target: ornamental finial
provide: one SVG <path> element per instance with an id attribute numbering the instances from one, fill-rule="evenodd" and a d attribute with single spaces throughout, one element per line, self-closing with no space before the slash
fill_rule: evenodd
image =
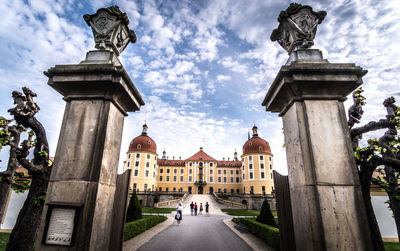
<path id="1" fill-rule="evenodd" d="M 278 19 L 279 25 L 277 29 L 274 29 L 270 37 L 272 41 L 277 41 L 289 54 L 293 51 L 295 51 L 300 48 L 310 48 L 314 44 L 313 40 L 314 40 L 317 29 L 317 25 L 321 23 L 324 19 L 327 13 L 324 11 L 314 12 L 311 7 L 307 5 L 303 5 L 296 3 L 291 3 L 288 8 L 280 13 Z"/>
<path id="2" fill-rule="evenodd" d="M 136 41 L 136 35 L 133 30 L 128 29 L 129 20 L 127 14 L 122 12 L 121 11 L 118 6 L 111 6 L 107 8 L 103 8 L 99 9 L 96 13 L 92 15 L 86 14 L 83 17 L 86 22 L 92 29 L 94 36 L 95 44 L 95 48 L 102 50 L 109 50 L 114 51 L 118 55 L 122 53 L 122 52 L 130 42 L 135 43 Z"/>

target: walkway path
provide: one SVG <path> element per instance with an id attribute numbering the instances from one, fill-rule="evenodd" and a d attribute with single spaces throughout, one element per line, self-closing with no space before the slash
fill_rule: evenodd
<path id="1" fill-rule="evenodd" d="M 191 195 L 184 202 L 183 218 L 182 223 L 178 226 L 175 222 L 155 236 L 141 247 L 137 250 L 145 251 L 164 250 L 171 250 L 175 251 L 180 250 L 190 251 L 199 250 L 203 251 L 220 250 L 252 250 L 252 248 L 231 230 L 222 220 L 232 218 L 221 212 L 219 204 L 218 204 L 211 195 Z M 203 203 L 203 207 L 207 201 L 210 205 L 210 217 L 205 216 L 205 212 L 203 215 L 191 216 L 190 213 L 190 206 L 191 201 L 199 203 L 197 204 Z"/>

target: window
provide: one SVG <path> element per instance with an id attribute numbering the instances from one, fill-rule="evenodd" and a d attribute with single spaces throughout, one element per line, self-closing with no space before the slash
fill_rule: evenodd
<path id="1" fill-rule="evenodd" d="M 213 163 L 210 163 L 210 167 L 214 166 L 213 165 Z"/>
<path id="2" fill-rule="evenodd" d="M 173 181 L 176 182 L 177 180 L 177 176 L 173 176 Z"/>
<path id="3" fill-rule="evenodd" d="M 230 170 L 230 174 L 233 175 L 233 170 Z"/>
<path id="4" fill-rule="evenodd" d="M 192 174 L 193 170 L 194 169 L 189 169 L 189 174 Z"/>
<path id="5" fill-rule="evenodd" d="M 138 176 L 138 170 L 135 170 L 134 176 Z"/>
<path id="6" fill-rule="evenodd" d="M 263 147 L 261 146 L 259 146 L 259 151 L 263 151 Z"/>
<path id="7" fill-rule="evenodd" d="M 263 155 L 259 156 L 260 160 L 263 160 L 263 156 L 261 156 Z"/>
<path id="8" fill-rule="evenodd" d="M 224 183 L 228 182 L 227 181 L 227 178 L 225 176 L 224 178 Z"/>
<path id="9" fill-rule="evenodd" d="M 133 186 L 134 189 L 138 188 L 137 187 L 137 183 L 134 183 Z"/>
<path id="10" fill-rule="evenodd" d="M 155 172 L 153 172 L 153 178 L 155 178 Z"/>
<path id="11" fill-rule="evenodd" d="M 249 169 L 253 169 L 253 165 L 251 164 L 249 164 Z"/>
<path id="12" fill-rule="evenodd" d="M 174 186 L 173 191 L 176 192 L 176 188 Z"/>
<path id="13" fill-rule="evenodd" d="M 224 172 L 225 175 L 227 173 L 225 169 L 223 170 Z"/>
<path id="14" fill-rule="evenodd" d="M 210 174 L 213 174 L 213 170 L 210 170 Z"/>
<path id="15" fill-rule="evenodd" d="M 239 177 L 236 177 L 236 183 L 239 183 Z"/>
<path id="16" fill-rule="evenodd" d="M 269 161 L 271 162 L 272 161 L 272 157 L 269 157 Z"/>
<path id="17" fill-rule="evenodd" d="M 253 174 L 254 173 L 250 172 L 250 179 L 253 179 Z"/>
<path id="18" fill-rule="evenodd" d="M 183 192 L 183 188 L 181 188 L 183 187 L 179 188 L 179 192 Z"/>
<path id="19" fill-rule="evenodd" d="M 249 161 L 252 161 L 252 156 L 249 156 Z"/>
<path id="20" fill-rule="evenodd" d="M 234 189 L 231 189 L 231 193 L 234 193 Z"/>
<path id="21" fill-rule="evenodd" d="M 146 168 L 149 168 L 150 164 L 149 162 L 146 162 Z"/>
<path id="22" fill-rule="evenodd" d="M 264 164 L 260 164 L 260 168 L 263 169 L 264 169 Z"/>
<path id="23" fill-rule="evenodd" d="M 243 181 L 245 178 L 245 174 L 243 174 Z"/>
<path id="24" fill-rule="evenodd" d="M 161 175 L 159 180 L 162 181 L 163 175 L 162 177 Z"/>
<path id="25" fill-rule="evenodd" d="M 224 187 L 224 193 L 228 192 L 227 191 L 226 187 L 225 189 Z"/>
<path id="26" fill-rule="evenodd" d="M 263 172 L 261 172 L 261 179 L 264 179 L 265 177 L 265 173 Z"/>
<path id="27" fill-rule="evenodd" d="M 235 182 L 234 181 L 234 178 L 232 176 L 231 178 L 231 183 Z"/>
<path id="28" fill-rule="evenodd" d="M 178 173 L 177 172 L 177 169 L 174 169 L 174 174 Z"/>
<path id="29" fill-rule="evenodd" d="M 162 188 L 160 186 L 159 191 L 162 191 Z"/>
<path id="30" fill-rule="evenodd" d="M 213 177 L 210 177 L 209 180 L 209 182 L 213 182 Z"/>
<path id="31" fill-rule="evenodd" d="M 265 193 L 265 186 L 262 186 L 262 192 Z"/>
<path id="32" fill-rule="evenodd" d="M 273 179 L 273 174 L 271 172 L 270 175 L 271 179 Z"/>
<path id="33" fill-rule="evenodd" d="M 147 154 L 147 159 L 150 159 L 150 154 Z"/>
<path id="34" fill-rule="evenodd" d="M 128 154 L 128 159 L 132 158 L 131 157 L 131 154 Z"/>
<path id="35" fill-rule="evenodd" d="M 184 173 L 184 169 L 180 169 L 180 173 L 183 174 Z"/>
<path id="36" fill-rule="evenodd" d="M 221 174 L 221 170 L 219 168 L 218 173 L 219 174 Z"/>
<path id="37" fill-rule="evenodd" d="M 155 155 L 154 160 L 157 160 L 157 157 Z"/>
<path id="38" fill-rule="evenodd" d="M 219 187 L 218 192 L 221 193 L 221 189 Z"/>
<path id="39" fill-rule="evenodd" d="M 183 182 L 183 178 L 185 177 L 181 176 L 180 177 L 180 181 Z"/>
<path id="40" fill-rule="evenodd" d="M 144 191 L 148 190 L 147 189 L 147 184 L 144 184 Z"/>
<path id="41" fill-rule="evenodd" d="M 252 186 L 250 186 L 250 193 L 253 194 L 254 192 L 254 187 Z"/>
<path id="42" fill-rule="evenodd" d="M 221 182 L 221 177 L 218 177 L 218 182 Z"/>
<path id="43" fill-rule="evenodd" d="M 192 162 L 191 163 L 190 161 L 189 166 L 192 166 Z"/>
<path id="44" fill-rule="evenodd" d="M 189 176 L 189 182 L 193 181 L 192 180 L 192 176 Z"/>
<path id="45" fill-rule="evenodd" d="M 141 149 L 141 145 L 139 143 L 137 146 L 137 149 Z"/>
<path id="46" fill-rule="evenodd" d="M 168 186 L 167 188 L 166 186 L 166 192 L 170 191 L 169 190 Z"/>
<path id="47" fill-rule="evenodd" d="M 131 166 L 130 165 L 130 162 L 127 162 L 127 167 Z"/>
<path id="48" fill-rule="evenodd" d="M 270 165 L 270 170 L 272 170 L 272 165 L 270 163 L 269 167 Z"/>
<path id="49" fill-rule="evenodd" d="M 163 173 L 163 169 L 161 167 L 160 172 L 161 173 Z"/>
<path id="50" fill-rule="evenodd" d="M 136 156 L 136 158 L 140 158 L 140 153 L 137 153 Z"/>
<path id="51" fill-rule="evenodd" d="M 139 166 L 139 161 L 136 161 L 135 164 L 135 166 Z"/>
<path id="52" fill-rule="evenodd" d="M 169 176 L 166 176 L 166 181 L 169 182 Z"/>
<path id="53" fill-rule="evenodd" d="M 148 177 L 149 175 L 149 171 L 145 171 L 145 177 Z"/>
<path id="54" fill-rule="evenodd" d="M 239 173 L 239 170 L 236 170 L 236 175 L 240 174 Z"/>
<path id="55" fill-rule="evenodd" d="M 236 189 L 236 192 L 239 193 L 239 189 Z"/>
<path id="56" fill-rule="evenodd" d="M 170 172 L 170 169 L 167 169 L 167 174 L 171 173 Z"/>

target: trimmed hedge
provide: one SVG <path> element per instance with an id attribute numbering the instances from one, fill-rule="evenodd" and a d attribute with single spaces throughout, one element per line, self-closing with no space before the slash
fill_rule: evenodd
<path id="1" fill-rule="evenodd" d="M 136 191 L 134 190 L 131 197 L 128 208 L 126 216 L 126 222 L 130 222 L 141 219 L 143 218 L 141 206 L 136 194 Z"/>
<path id="2" fill-rule="evenodd" d="M 279 229 L 268 225 L 257 222 L 255 219 L 247 218 L 234 218 L 233 221 L 234 222 L 238 224 L 242 224 L 248 227 L 249 231 L 253 234 L 257 236 L 267 243 L 267 244 L 276 249 L 279 250 L 280 248 Z"/>
<path id="3" fill-rule="evenodd" d="M 126 241 L 134 237 L 156 225 L 166 220 L 168 218 L 164 216 L 149 216 L 142 219 L 136 220 L 125 224 L 124 233 L 124 241 Z"/>

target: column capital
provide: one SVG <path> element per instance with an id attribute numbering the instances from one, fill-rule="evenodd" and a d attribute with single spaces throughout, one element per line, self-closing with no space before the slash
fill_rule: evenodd
<path id="1" fill-rule="evenodd" d="M 265 97 L 261 105 L 265 106 L 267 111 L 279 112 L 282 117 L 295 101 L 310 100 L 345 100 L 346 96 L 362 84 L 362 77 L 368 72 L 360 67 L 352 63 L 330 63 L 326 60 L 314 60 L 300 59 L 294 61 L 287 65 L 282 66 L 279 72 L 274 80 Z"/>

